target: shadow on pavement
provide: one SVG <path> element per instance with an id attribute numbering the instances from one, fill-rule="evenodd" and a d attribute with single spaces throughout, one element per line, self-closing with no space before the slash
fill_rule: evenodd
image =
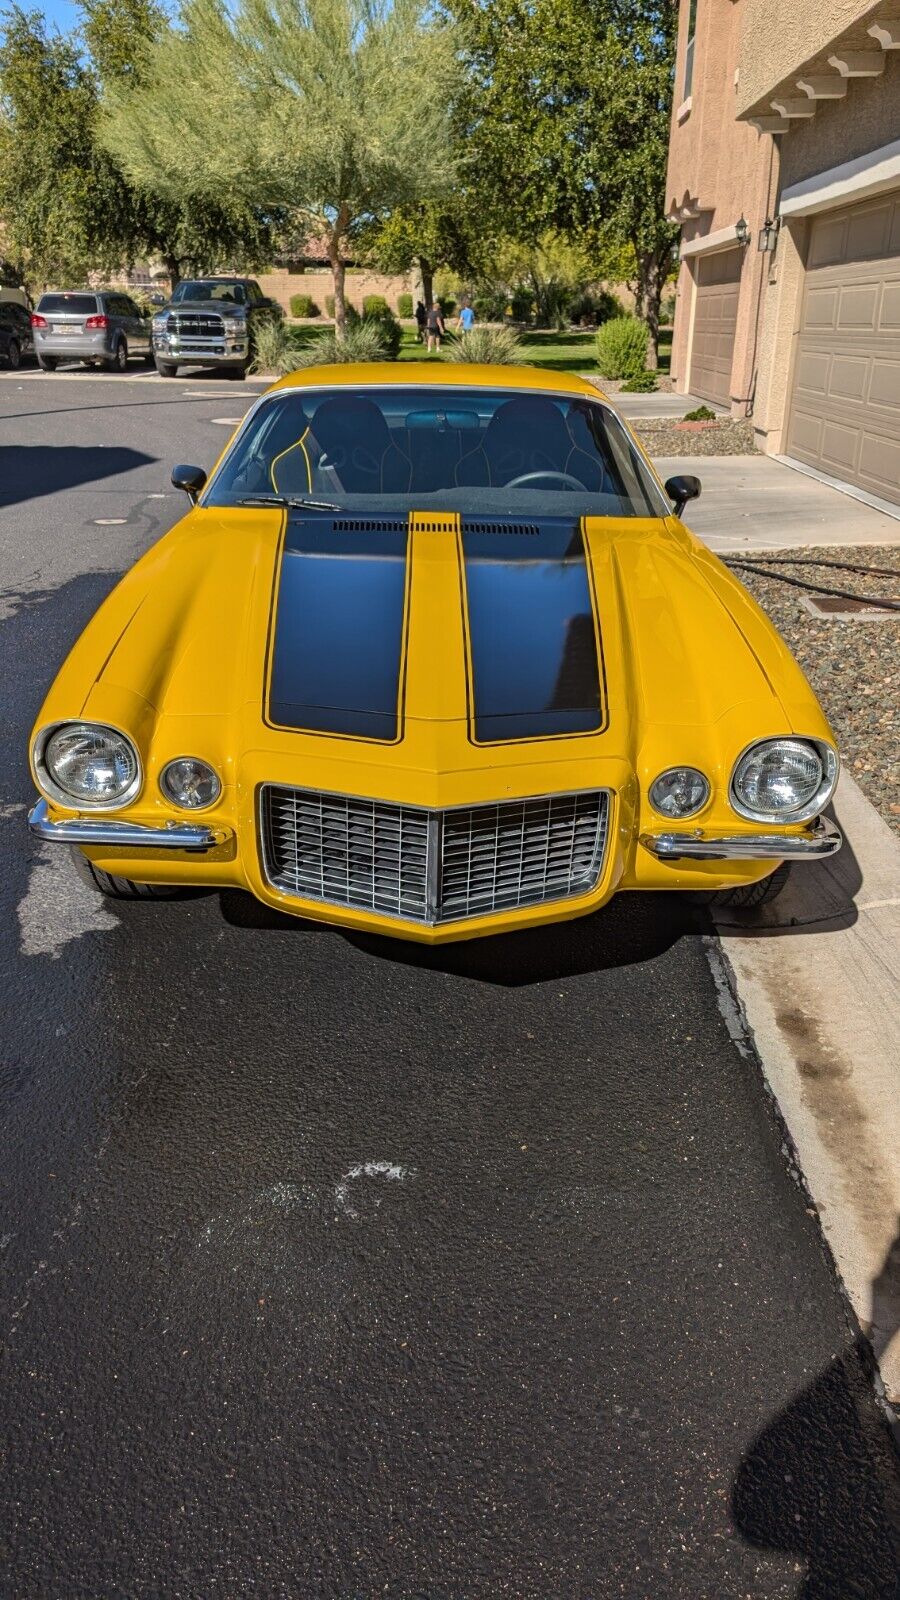
<path id="1" fill-rule="evenodd" d="M 103 479 L 115 477 L 154 462 L 159 458 L 125 447 L 61 446 L 42 446 L 0 445 L 0 507 L 75 488 Z"/>
<path id="2" fill-rule="evenodd" d="M 807 1568 L 796 1600 L 893 1600 L 900 1590 L 900 1481 L 888 1426 L 871 1420 L 871 1405 L 867 1403 L 874 1375 L 869 1341 L 859 1335 L 764 1429 L 743 1456 L 732 1489 L 732 1512 L 737 1529 L 750 1545 L 791 1554 Z M 879 1357 L 900 1328 L 900 1239 L 898 1235 L 873 1286 L 873 1347 Z"/>

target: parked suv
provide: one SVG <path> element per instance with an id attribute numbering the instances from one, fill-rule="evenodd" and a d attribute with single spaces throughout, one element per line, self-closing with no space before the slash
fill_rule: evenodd
<path id="1" fill-rule="evenodd" d="M 254 354 L 254 335 L 262 321 L 283 318 L 282 308 L 276 302 L 266 298 L 256 280 L 234 277 L 210 277 L 201 279 L 185 279 L 178 284 L 168 305 L 152 318 L 154 358 L 157 370 L 164 377 L 176 377 L 179 364 L 227 369 L 231 376 L 244 377 Z"/>
<path id="2" fill-rule="evenodd" d="M 33 341 L 30 315 L 23 305 L 6 299 L 0 301 L 0 356 L 12 370 L 18 369 L 22 356 L 33 352 Z"/>
<path id="3" fill-rule="evenodd" d="M 151 325 L 131 299 L 121 291 L 81 291 L 47 292 L 41 296 L 31 317 L 34 344 L 39 366 L 44 370 L 54 371 L 60 361 L 78 359 L 85 365 L 100 365 L 107 371 L 125 372 L 130 355 L 139 355 L 148 361 L 151 356 Z"/>

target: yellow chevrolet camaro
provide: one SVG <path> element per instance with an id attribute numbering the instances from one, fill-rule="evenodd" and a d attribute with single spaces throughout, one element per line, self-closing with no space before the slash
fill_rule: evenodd
<path id="1" fill-rule="evenodd" d="M 32 773 L 40 794 L 30 824 L 42 839 L 73 844 L 95 887 L 121 897 L 170 895 L 190 886 L 243 888 L 279 911 L 353 928 L 435 943 L 587 915 L 623 889 L 725 890 L 733 904 L 756 905 L 782 883 L 787 863 L 831 854 L 842 840 L 824 816 L 839 766 L 832 733 L 802 672 L 748 592 L 678 519 L 698 481 L 675 477 L 664 488 L 612 407 L 587 381 L 525 368 L 388 364 L 313 368 L 279 382 L 253 405 L 211 474 L 178 466 L 172 479 L 192 500 L 190 512 L 136 564 L 93 617 L 50 688 L 31 739 Z"/>

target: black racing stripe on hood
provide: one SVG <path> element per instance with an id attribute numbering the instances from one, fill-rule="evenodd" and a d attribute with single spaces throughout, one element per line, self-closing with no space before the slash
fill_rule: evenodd
<path id="1" fill-rule="evenodd" d="M 401 736 L 401 683 L 403 668 L 409 537 L 406 519 L 340 519 L 304 513 L 289 519 L 282 557 L 274 631 L 268 714 L 274 724 L 299 730 L 389 742 Z"/>
<path id="2" fill-rule="evenodd" d="M 474 739 L 480 743 L 559 737 L 596 732 L 604 726 L 603 676 L 592 586 L 581 523 L 568 517 L 540 518 L 526 530 L 512 519 L 487 523 L 463 518 L 461 528 Z"/>

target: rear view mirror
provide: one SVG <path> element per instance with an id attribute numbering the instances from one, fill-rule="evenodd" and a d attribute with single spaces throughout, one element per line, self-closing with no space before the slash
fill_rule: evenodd
<path id="1" fill-rule="evenodd" d="M 181 464 L 174 467 L 171 476 L 172 486 L 186 493 L 192 504 L 196 503 L 198 497 L 206 482 L 206 473 L 201 467 Z"/>
<path id="2" fill-rule="evenodd" d="M 680 516 L 681 512 L 688 501 L 699 497 L 701 493 L 701 480 L 694 475 L 676 475 L 667 480 L 664 486 L 665 492 L 673 502 L 673 509 L 676 516 Z"/>

